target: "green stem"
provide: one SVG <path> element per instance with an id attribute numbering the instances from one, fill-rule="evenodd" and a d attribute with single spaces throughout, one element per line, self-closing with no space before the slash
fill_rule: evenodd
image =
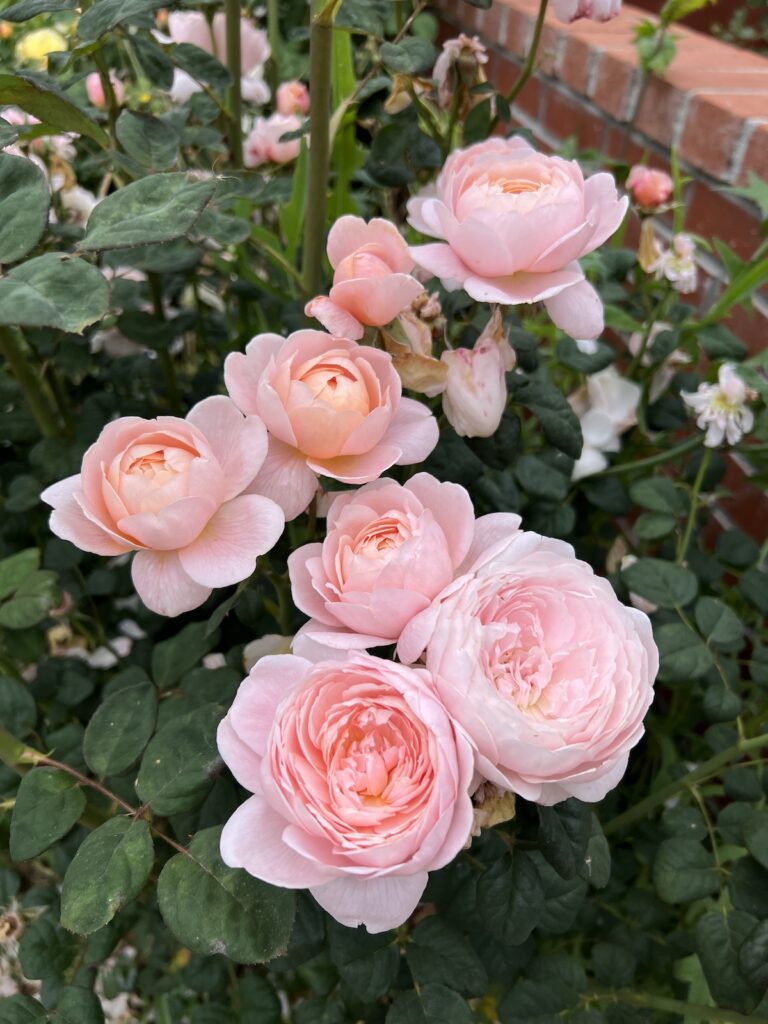
<path id="1" fill-rule="evenodd" d="M 59 436 L 61 431 L 51 407 L 47 392 L 42 382 L 31 368 L 28 356 L 24 351 L 15 332 L 7 327 L 0 327 L 0 353 L 5 359 L 11 372 L 16 380 L 40 430 L 44 437 L 51 438 Z"/>
<path id="2" fill-rule="evenodd" d="M 764 1018 L 741 1014 L 734 1011 L 711 1006 L 700 1005 L 653 994 L 628 990 L 617 990 L 594 995 L 598 1000 L 619 1003 L 625 1003 L 666 1013 L 682 1015 L 689 1019 L 695 1019 L 716 1024 L 759 1024 Z"/>
<path id="3" fill-rule="evenodd" d="M 70 437 L 74 435 L 74 418 L 71 403 L 65 386 L 54 364 L 49 362 L 46 367 L 46 377 L 55 402 L 66 428 L 66 432 Z"/>
<path id="4" fill-rule="evenodd" d="M 230 136 L 229 143 L 232 162 L 236 168 L 243 168 L 242 143 L 242 107 L 241 84 L 241 23 L 240 0 L 225 0 L 226 36 L 226 63 L 232 79 L 228 101 L 230 125 Z"/>
<path id="5" fill-rule="evenodd" d="M 164 344 L 158 347 L 158 357 L 166 382 L 169 404 L 174 415 L 181 416 L 182 412 L 178 383 L 172 356 Z M 147 276 L 155 314 L 159 321 L 165 322 L 166 318 L 163 306 L 163 300 L 162 279 L 158 273 L 149 272 Z"/>
<path id="6" fill-rule="evenodd" d="M 592 479 L 649 468 L 671 461 L 701 445 L 703 440 L 702 435 L 696 435 L 677 446 L 653 456 L 625 463 L 620 463 L 593 475 Z"/>
<path id="7" fill-rule="evenodd" d="M 694 482 L 691 493 L 691 501 L 689 514 L 684 534 L 679 544 L 676 561 L 681 564 L 686 556 L 697 517 L 699 495 L 704 477 L 710 461 L 712 452 L 712 448 L 705 448 Z"/>
<path id="8" fill-rule="evenodd" d="M 507 102 L 511 105 L 535 70 L 536 58 L 543 29 L 549 0 L 541 0 L 528 55 L 520 75 L 506 98 Z"/>
<path id="9" fill-rule="evenodd" d="M 271 58 L 267 70 L 268 85 L 274 94 L 279 83 L 279 71 L 277 57 L 280 47 L 279 14 L 279 0 L 267 0 L 267 32 L 271 53 Z"/>
<path id="10" fill-rule="evenodd" d="M 313 1 L 310 34 L 310 54 L 309 89 L 311 94 L 309 167 L 308 171 L 306 212 L 304 236 L 302 274 L 305 293 L 309 297 L 318 294 L 321 288 L 326 219 L 330 147 L 331 64 L 334 2 L 328 3 L 323 0 Z"/>
<path id="11" fill-rule="evenodd" d="M 119 114 L 119 106 L 103 54 L 100 50 L 96 50 L 93 55 L 100 79 L 107 109 L 110 135 L 116 148 L 120 148 L 116 134 L 116 124 Z"/>
<path id="12" fill-rule="evenodd" d="M 719 769 L 737 760 L 750 751 L 768 746 L 768 734 L 763 734 L 749 739 L 741 740 L 735 745 L 715 755 L 684 776 L 657 790 L 621 814 L 607 822 L 603 830 L 606 835 L 621 831 L 631 824 L 643 818 L 652 811 L 683 790 L 688 789 L 717 773 Z"/>

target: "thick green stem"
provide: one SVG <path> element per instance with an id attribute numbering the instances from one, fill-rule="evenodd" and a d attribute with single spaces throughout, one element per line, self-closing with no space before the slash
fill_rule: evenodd
<path id="1" fill-rule="evenodd" d="M 676 562 L 682 563 L 685 559 L 696 521 L 698 510 L 699 493 L 711 458 L 712 448 L 706 448 L 702 456 L 692 489 L 689 515 L 684 533 L 679 545 Z"/>
<path id="2" fill-rule="evenodd" d="M 310 33 L 310 81 L 309 86 L 311 98 L 309 162 L 302 273 L 304 289 L 308 297 L 316 295 L 321 290 L 326 217 L 330 150 L 330 116 L 332 43 L 334 3 L 314 0 Z"/>
<path id="3" fill-rule="evenodd" d="M 752 738 L 739 741 L 736 745 L 718 753 L 681 778 L 674 781 L 650 794 L 623 813 L 607 822 L 603 829 L 606 835 L 620 831 L 642 818 L 685 789 L 690 789 L 702 781 L 712 776 L 721 768 L 738 760 L 750 751 L 768 746 L 768 734 L 763 734 Z"/>
<path id="4" fill-rule="evenodd" d="M 242 107 L 241 84 L 241 17 L 239 0 L 225 0 L 226 36 L 226 63 L 232 79 L 228 100 L 229 118 L 230 122 L 229 139 L 230 152 L 233 165 L 237 168 L 243 167 L 242 145 Z"/>
<path id="5" fill-rule="evenodd" d="M 689 1019 L 716 1024 L 757 1024 L 765 1018 L 741 1014 L 734 1011 L 711 1006 L 700 1005 L 649 993 L 626 990 L 617 990 L 612 992 L 598 993 L 593 997 L 602 1002 L 624 1003 L 640 1007 L 657 1010 L 663 1013 L 682 1015 Z"/>
<path id="6" fill-rule="evenodd" d="M 507 102 L 511 105 L 535 70 L 538 49 L 544 25 L 549 0 L 541 0 L 532 38 L 526 62 L 516 82 L 507 96 Z"/>
<path id="7" fill-rule="evenodd" d="M 17 334 L 11 329 L 0 326 L 0 353 L 5 359 L 11 372 L 18 384 L 43 436 L 50 438 L 58 436 L 62 433 L 50 404 L 49 398 L 43 384 L 31 367 L 28 356 L 20 345 Z"/>
<path id="8" fill-rule="evenodd" d="M 273 93 L 275 92 L 279 83 L 279 71 L 277 57 L 280 46 L 279 15 L 279 0 L 267 0 L 267 33 L 271 54 L 271 60 L 267 69 L 267 77 L 268 83 Z"/>

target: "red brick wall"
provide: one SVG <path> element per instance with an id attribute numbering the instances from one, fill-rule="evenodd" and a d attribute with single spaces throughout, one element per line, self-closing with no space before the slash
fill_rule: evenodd
<path id="1" fill-rule="evenodd" d="M 633 27 L 653 15 L 625 3 L 619 17 L 601 24 L 582 19 L 566 26 L 548 12 L 540 47 L 537 72 L 520 93 L 512 111 L 515 121 L 531 130 L 543 146 L 553 148 L 573 136 L 581 149 L 592 149 L 629 164 L 646 158 L 652 165 L 669 168 L 670 147 L 676 145 L 684 172 L 693 179 L 686 189 L 686 229 L 707 237 L 718 236 L 744 258 L 753 253 L 760 239 L 760 213 L 750 202 L 723 192 L 723 186 L 745 184 L 749 170 L 768 179 L 768 59 L 728 45 L 684 27 L 675 26 L 677 55 L 663 76 L 642 74 L 633 42 Z M 527 54 L 539 5 L 538 0 L 495 0 L 489 10 L 474 8 L 463 0 L 434 0 L 445 37 L 460 30 L 478 34 L 489 48 L 488 77 L 501 92 L 510 90 Z M 757 297 L 753 315 L 737 312 L 729 326 L 756 351 L 768 342 L 768 297 Z M 722 286 L 722 269 L 713 257 L 703 255 L 701 300 L 710 303 Z"/>

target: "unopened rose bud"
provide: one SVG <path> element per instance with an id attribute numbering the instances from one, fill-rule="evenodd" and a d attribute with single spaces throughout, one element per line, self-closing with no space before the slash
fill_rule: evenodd
<path id="1" fill-rule="evenodd" d="M 635 165 L 631 169 L 626 182 L 626 186 L 636 204 L 646 210 L 654 210 L 668 202 L 673 195 L 674 185 L 672 178 L 664 171 L 641 165 Z"/>
<path id="2" fill-rule="evenodd" d="M 13 34 L 13 28 L 12 24 L 6 21 L 0 21 L 0 39 L 6 40 L 11 38 Z"/>
<path id="3" fill-rule="evenodd" d="M 437 89 L 438 105 L 444 109 L 450 109 L 453 104 L 456 91 L 462 87 L 468 95 L 473 88 L 485 82 L 486 77 L 482 67 L 488 60 L 487 49 L 477 36 L 469 37 L 462 33 L 459 37 L 446 41 L 433 69 L 433 76 Z M 482 96 L 472 96 L 464 105 L 469 108 L 482 100 Z"/>

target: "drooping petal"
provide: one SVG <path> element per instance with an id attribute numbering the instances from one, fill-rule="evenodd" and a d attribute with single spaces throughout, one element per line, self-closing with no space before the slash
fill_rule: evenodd
<path id="1" fill-rule="evenodd" d="M 383 932 L 397 927 L 405 922 L 417 906 L 426 886 L 428 878 L 427 871 L 411 875 L 396 875 L 366 879 L 340 878 L 312 888 L 312 894 L 319 904 L 338 922 L 348 927 L 355 928 L 362 924 L 371 933 Z"/>
<path id="2" fill-rule="evenodd" d="M 448 244 L 431 243 L 423 245 L 411 247 L 411 254 L 418 267 L 439 278 L 448 290 L 454 290 L 463 286 L 464 280 L 473 275 L 471 271 L 451 248 Z"/>
<path id="3" fill-rule="evenodd" d="M 573 339 L 597 339 L 604 329 L 604 318 L 602 301 L 592 285 L 585 279 L 553 296 L 546 298 L 544 302 L 548 312 L 554 323 Z"/>
<path id="4" fill-rule="evenodd" d="M 132 565 L 132 577 L 137 593 L 147 608 L 161 615 L 176 616 L 193 609 L 202 604 L 211 593 L 211 589 L 192 580 L 182 568 L 178 555 L 175 551 L 157 551 L 139 550 L 134 558 Z"/>
<path id="5" fill-rule="evenodd" d="M 306 304 L 304 312 L 306 316 L 316 318 L 330 333 L 354 340 L 358 340 L 364 336 L 364 327 L 354 316 L 327 296 L 317 296 Z"/>

